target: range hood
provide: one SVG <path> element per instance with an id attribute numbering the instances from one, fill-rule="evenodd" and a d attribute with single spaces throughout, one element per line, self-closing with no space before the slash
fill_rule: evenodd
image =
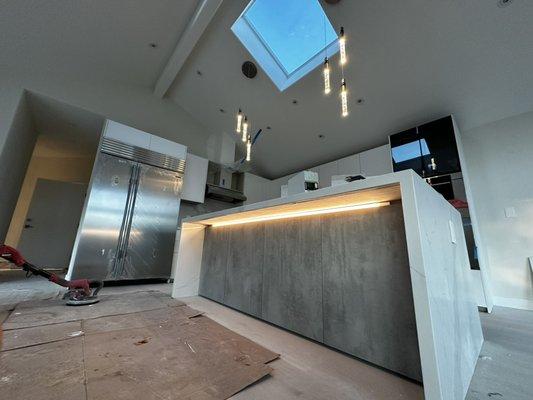
<path id="1" fill-rule="evenodd" d="M 209 161 L 206 188 L 206 197 L 209 198 L 231 203 L 238 203 L 246 201 L 246 196 L 242 193 L 241 175 L 243 174 L 236 173 L 223 165 Z"/>
<path id="2" fill-rule="evenodd" d="M 233 203 L 237 203 L 241 202 L 246 201 L 246 197 L 243 193 L 236 190 L 230 189 L 212 184 L 207 183 L 206 186 L 206 197 L 222 201 Z"/>

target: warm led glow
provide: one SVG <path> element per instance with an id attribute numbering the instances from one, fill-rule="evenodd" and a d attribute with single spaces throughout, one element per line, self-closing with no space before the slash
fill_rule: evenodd
<path id="1" fill-rule="evenodd" d="M 251 161 L 251 148 L 252 144 L 251 142 L 251 138 L 249 135 L 247 140 L 246 147 L 246 161 Z"/>
<path id="2" fill-rule="evenodd" d="M 249 124 L 246 116 L 245 116 L 243 121 L 242 128 L 242 142 L 246 142 L 248 135 L 248 128 Z"/>
<path id="3" fill-rule="evenodd" d="M 347 93 L 347 89 L 345 79 L 344 81 L 344 77 L 342 81 L 341 92 L 341 106 L 342 116 L 345 117 L 348 115 Z"/>
<path id="4" fill-rule="evenodd" d="M 347 61 L 346 50 L 346 39 L 344 33 L 344 29 L 345 28 L 341 27 L 340 34 L 339 42 L 340 56 L 340 63 L 341 65 L 345 65 Z"/>
<path id="5" fill-rule="evenodd" d="M 239 109 L 237 116 L 237 121 L 236 132 L 239 133 L 241 132 L 241 128 L 243 117 L 243 115 L 241 109 Z"/>
<path id="6" fill-rule="evenodd" d="M 324 92 L 327 96 L 331 91 L 330 82 L 330 71 L 328 58 L 326 57 L 325 59 L 323 72 L 324 78 Z"/>
<path id="7" fill-rule="evenodd" d="M 255 217 L 243 218 L 219 222 L 215 222 L 210 225 L 213 227 L 218 227 L 258 222 L 291 218 L 316 215 L 345 212 L 356 210 L 375 208 L 389 206 L 391 202 L 376 202 L 378 203 L 373 203 L 350 205 L 338 207 L 320 208 L 310 209 L 298 211 L 274 213 L 269 215 L 264 215 Z"/>

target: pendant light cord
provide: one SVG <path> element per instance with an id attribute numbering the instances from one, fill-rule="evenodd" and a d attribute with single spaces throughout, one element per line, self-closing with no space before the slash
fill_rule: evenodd
<path id="1" fill-rule="evenodd" d="M 324 49 L 325 59 L 327 59 L 327 43 L 326 26 L 326 15 L 324 10 L 323 26 L 324 28 Z"/>

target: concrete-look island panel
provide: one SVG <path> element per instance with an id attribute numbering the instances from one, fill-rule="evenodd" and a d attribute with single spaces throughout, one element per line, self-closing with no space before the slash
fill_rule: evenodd
<path id="1" fill-rule="evenodd" d="M 181 297 L 199 294 L 323 343 L 387 369 L 423 382 L 426 399 L 464 399 L 483 340 L 476 305 L 471 297 L 468 258 L 460 214 L 428 185 L 410 170 L 307 193 L 245 206 L 184 220 L 174 282 L 173 297 Z"/>

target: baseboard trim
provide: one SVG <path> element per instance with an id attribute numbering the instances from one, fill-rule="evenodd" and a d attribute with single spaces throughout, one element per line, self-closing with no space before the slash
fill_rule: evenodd
<path id="1" fill-rule="evenodd" d="M 494 305 L 499 306 L 505 307 L 525 310 L 529 310 L 533 311 L 533 301 L 531 300 L 520 299 L 516 298 L 494 297 Z"/>

